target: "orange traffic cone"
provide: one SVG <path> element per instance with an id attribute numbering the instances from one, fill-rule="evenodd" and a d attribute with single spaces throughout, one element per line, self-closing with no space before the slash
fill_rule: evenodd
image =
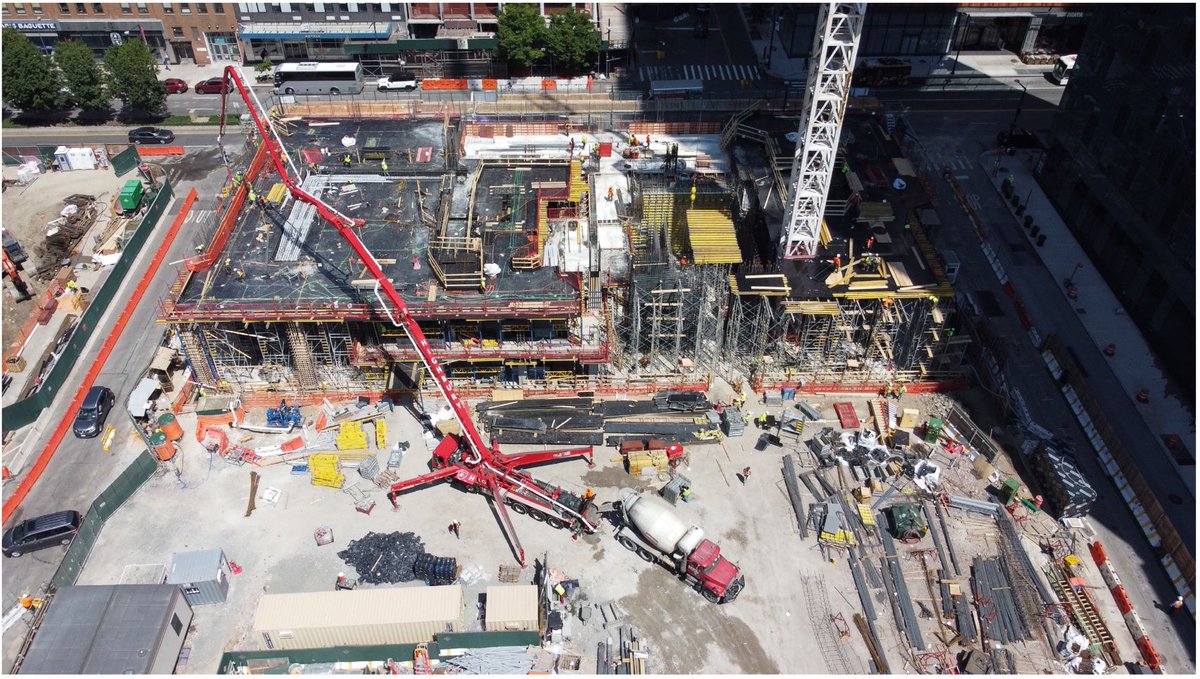
<path id="1" fill-rule="evenodd" d="M 12 478 L 12 474 L 10 470 L 4 465 L 0 470 L 0 477 L 3 481 Z"/>

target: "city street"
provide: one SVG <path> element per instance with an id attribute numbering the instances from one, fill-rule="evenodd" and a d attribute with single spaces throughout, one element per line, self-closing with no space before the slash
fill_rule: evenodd
<path id="1" fill-rule="evenodd" d="M 938 247 L 955 250 L 962 263 L 957 285 L 960 295 L 968 294 L 985 303 L 980 304 L 992 334 L 1001 339 L 1005 373 L 1023 396 L 1036 422 L 1073 443 L 1079 465 L 1100 495 L 1089 521 L 1122 575 L 1131 599 L 1172 672 L 1191 673 L 1195 653 L 1194 622 L 1185 616 L 1168 617 L 1164 603 L 1174 599 L 1175 592 L 1146 539 L 1102 469 L 1040 355 L 1034 348 L 981 249 L 975 232 L 945 181 L 936 181 L 936 206 L 943 225 L 932 234 Z M 1053 331 L 1075 350 L 1085 366 L 1095 394 L 1109 413 L 1130 412 L 1130 402 L 1086 333 L 1058 285 L 1032 251 L 1030 244 L 990 183 L 987 170 L 979 161 L 980 154 L 995 147 L 995 132 L 1009 123 L 1013 109 L 983 109 L 980 101 L 961 101 L 962 107 L 971 106 L 975 112 L 935 110 L 921 104 L 923 97 L 906 100 L 913 130 L 933 167 L 949 166 L 988 229 L 989 240 L 1035 324 L 1045 336 Z M 1146 477 L 1161 488 L 1161 497 L 1192 497 L 1166 460 L 1139 459 L 1157 470 Z M 1113 417 L 1110 421 L 1134 449 L 1159 451 L 1139 417 Z M 1190 540 L 1195 531 L 1194 500 L 1164 504 L 1178 529 Z M 1026 107 L 1019 124 L 1035 131 L 1049 127 L 1051 114 Z"/>
<path id="2" fill-rule="evenodd" d="M 110 452 L 103 452 L 101 438 L 78 439 L 68 433 L 46 470 L 15 513 L 12 521 L 68 508 L 84 512 L 96 497 L 144 449 L 127 416 L 121 416 L 131 391 L 141 377 L 163 332 L 155 322 L 159 300 L 174 280 L 178 261 L 190 254 L 198 233 L 213 229 L 217 193 L 224 179 L 223 167 L 213 168 L 210 160 L 185 156 L 181 165 L 168 171 L 168 176 L 181 180 L 174 184 L 175 200 L 155 230 L 165 234 L 189 189 L 196 188 L 200 195 L 136 310 L 95 383 L 112 388 L 118 402 L 108 422 L 117 431 Z M 23 592 L 42 593 L 66 551 L 57 547 L 5 560 L 2 581 L 4 611 L 9 610 Z M 86 356 L 93 356 L 112 328 L 128 296 L 152 261 L 159 239 L 152 237 L 144 248 L 88 345 L 84 358 L 78 361 L 66 384 L 78 384 L 93 364 Z M 29 431 L 18 433 L 15 445 L 25 445 L 24 466 L 28 468 L 68 408 L 75 389 L 65 388 Z M 3 635 L 4 670 L 9 668 L 27 629 L 28 616 Z M 212 146 L 214 127 L 195 131 L 194 144 Z M 6 131 L 5 144 L 32 142 L 13 140 Z M 5 497 L 11 492 L 15 480 L 5 485 Z M 89 141 L 103 141 L 94 134 L 87 137 Z M 18 478 L 24 469 L 12 469 Z"/>

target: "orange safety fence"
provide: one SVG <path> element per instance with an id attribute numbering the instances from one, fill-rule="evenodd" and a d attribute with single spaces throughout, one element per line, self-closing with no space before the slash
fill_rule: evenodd
<path id="1" fill-rule="evenodd" d="M 481 86 L 484 91 L 493 91 L 497 90 L 497 79 L 482 79 Z"/>
<path id="2" fill-rule="evenodd" d="M 40 298 L 37 304 L 31 311 L 29 316 L 16 335 L 6 348 L 4 357 L 5 361 L 4 369 L 6 373 L 8 361 L 20 355 L 25 343 L 38 325 L 42 324 L 40 318 L 42 311 L 51 301 L 55 300 L 57 295 L 63 288 L 62 282 L 54 280 Z"/>
<path id="3" fill-rule="evenodd" d="M 6 524 L 44 472 L 72 424 L 75 414 L 81 405 L 85 396 L 94 383 L 141 300 L 146 290 L 165 258 L 198 195 L 193 188 L 185 198 L 178 214 L 165 235 L 146 271 L 131 292 L 128 300 L 113 328 L 102 345 L 91 367 L 83 378 L 68 407 L 64 410 L 59 422 L 46 445 L 10 497 L 4 502 L 1 521 Z"/>
<path id="4" fill-rule="evenodd" d="M 188 402 L 189 402 L 197 387 L 196 383 L 189 378 L 180 389 L 172 403 L 171 408 L 172 412 L 176 414 L 181 413 Z"/>
<path id="5" fill-rule="evenodd" d="M 245 406 L 241 406 L 235 411 L 226 410 L 215 414 L 197 415 L 197 431 L 196 429 L 197 440 L 202 440 L 202 432 L 209 427 L 230 426 L 235 420 L 242 423 L 245 419 L 246 411 Z"/>
<path id="6" fill-rule="evenodd" d="M 428 79 L 421 82 L 421 89 L 427 91 L 464 91 L 468 89 L 468 83 L 466 79 Z"/>
<path id="7" fill-rule="evenodd" d="M 553 79 L 543 79 L 541 83 L 541 89 L 544 91 L 548 91 L 557 90 L 557 81 Z"/>
<path id="8" fill-rule="evenodd" d="M 172 156 L 185 154 L 185 150 L 183 146 L 173 146 L 149 147 L 139 146 L 138 153 L 140 157 Z"/>

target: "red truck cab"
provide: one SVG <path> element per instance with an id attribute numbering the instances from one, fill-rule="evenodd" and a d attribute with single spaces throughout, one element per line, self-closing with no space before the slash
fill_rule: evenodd
<path id="1" fill-rule="evenodd" d="M 739 568 L 721 555 L 719 546 L 710 540 L 704 539 L 688 557 L 687 566 L 687 574 L 696 579 L 700 591 L 706 598 L 715 603 L 729 602 L 735 599 L 743 587 L 745 582 Z"/>

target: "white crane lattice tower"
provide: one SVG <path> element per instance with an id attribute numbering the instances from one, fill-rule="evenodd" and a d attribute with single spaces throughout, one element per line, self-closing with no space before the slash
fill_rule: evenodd
<path id="1" fill-rule="evenodd" d="M 811 59 L 802 119 L 790 177 L 789 195 L 781 240 L 783 257 L 789 259 L 808 259 L 816 256 L 830 183 L 835 167 L 835 160 L 867 3 L 830 3 L 821 5 L 816 28 L 822 32 L 816 39 Z"/>

